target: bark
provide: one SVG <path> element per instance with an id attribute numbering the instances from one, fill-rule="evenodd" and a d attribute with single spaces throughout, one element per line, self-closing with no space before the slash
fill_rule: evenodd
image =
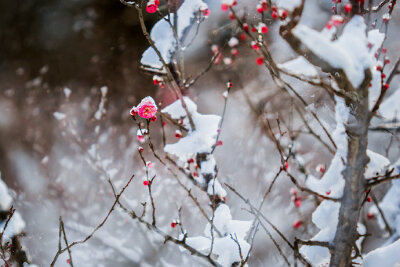
<path id="1" fill-rule="evenodd" d="M 358 88 L 354 88 L 343 70 L 333 68 L 330 64 L 317 56 L 312 50 L 307 48 L 292 32 L 300 20 L 304 5 L 304 0 L 301 5 L 292 12 L 290 22 L 280 27 L 280 34 L 297 53 L 304 56 L 314 65 L 320 67 L 324 71 L 333 74 L 337 73 L 339 75 L 332 75 L 341 91 L 345 92 L 344 97 L 346 101 L 346 105 L 350 112 L 350 117 L 348 122 L 345 126 L 348 143 L 348 150 L 347 157 L 342 159 L 345 166 L 342 173 L 345 183 L 339 214 L 339 220 L 332 246 L 330 266 L 339 267 L 347 267 L 352 266 L 352 254 L 355 243 L 359 236 L 357 230 L 357 224 L 362 204 L 365 188 L 364 172 L 369 160 L 366 153 L 368 142 L 368 128 L 371 117 L 369 109 L 368 98 L 369 85 L 371 78 L 371 73 L 368 69 L 364 71 L 365 77 L 363 82 Z M 359 12 L 358 7 L 354 12 Z"/>
<path id="2" fill-rule="evenodd" d="M 331 266 L 344 267 L 351 266 L 353 246 L 358 238 L 357 226 L 364 194 L 364 174 L 365 168 L 369 160 L 366 153 L 368 141 L 368 127 L 369 123 L 368 114 L 368 103 L 363 99 L 363 103 L 357 102 L 349 103 L 348 106 L 351 110 L 353 120 L 346 126 L 346 131 L 348 143 L 348 153 L 345 162 L 345 168 L 342 173 L 345 183 L 339 214 L 339 220 L 334 240 L 334 249 L 331 258 Z M 368 100 L 368 96 L 364 99 Z"/>

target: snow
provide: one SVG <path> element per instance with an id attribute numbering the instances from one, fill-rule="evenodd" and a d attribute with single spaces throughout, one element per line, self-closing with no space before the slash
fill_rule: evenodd
<path id="1" fill-rule="evenodd" d="M 8 191 L 8 189 L 6 185 L 3 181 L 4 180 L 0 179 L 0 208 L 3 210 L 7 210 L 11 207 L 12 201 L 12 199 Z"/>
<path id="2" fill-rule="evenodd" d="M 344 124 L 345 125 L 349 117 L 349 112 L 343 99 L 336 96 L 335 116 L 336 118 L 336 128 L 332 136 L 337 146 L 337 150 L 333 158 L 329 167 L 320 180 L 310 175 L 306 182 L 306 186 L 315 191 L 324 195 L 329 191 L 331 192 L 329 196 L 334 198 L 338 198 L 342 196 L 345 182 L 342 176 L 342 172 L 344 168 L 343 160 L 347 159 L 347 141 Z M 338 222 L 338 218 L 340 207 L 340 203 L 327 200 L 323 200 L 313 213 L 312 216 L 312 221 L 320 230 L 311 240 L 323 241 L 328 242 L 332 242 L 335 235 Z M 318 266 L 329 262 L 330 257 L 330 253 L 327 248 L 318 246 L 302 246 L 299 251 L 311 262 L 313 266 Z"/>
<path id="3" fill-rule="evenodd" d="M 63 89 L 64 94 L 67 99 L 69 98 L 72 92 L 72 90 L 71 89 L 66 87 L 66 88 Z"/>
<path id="4" fill-rule="evenodd" d="M 4 232 L 3 242 L 8 241 L 14 236 L 19 234 L 23 231 L 25 227 L 25 223 L 22 218 L 19 212 L 14 212 L 14 213 L 7 226 L 7 227 Z M 0 177 L 0 206 L 1 210 L 6 211 L 10 209 L 12 204 L 12 197 L 10 196 L 8 188 L 2 179 Z M 7 220 L 3 220 L 0 224 L 0 232 L 2 232 L 5 226 Z"/>
<path id="5" fill-rule="evenodd" d="M 345 25 L 342 35 L 336 40 L 332 41 L 323 34 L 301 24 L 293 29 L 293 34 L 302 41 L 303 45 L 308 49 L 314 52 L 315 54 L 334 68 L 345 70 L 344 71 L 349 80 L 355 89 L 361 84 L 364 79 L 364 71 L 370 68 L 373 61 L 373 57 L 369 52 L 367 44 L 368 42 L 365 32 L 366 26 L 362 17 L 357 15 L 356 15 Z"/>
<path id="6" fill-rule="evenodd" d="M 239 44 L 239 40 L 235 37 L 231 37 L 229 41 L 228 40 L 228 44 L 230 47 L 234 47 L 238 45 Z"/>
<path id="7" fill-rule="evenodd" d="M 6 241 L 8 241 L 14 236 L 21 234 L 24 229 L 26 225 L 21 216 L 19 212 L 14 212 L 14 214 L 12 218 L 10 220 L 4 233 L 3 242 Z M 4 221 L 0 223 L 0 231 L 3 231 L 6 221 Z"/>
<path id="8" fill-rule="evenodd" d="M 232 220 L 232 218 L 229 207 L 225 204 L 220 204 L 215 211 L 214 216 L 214 226 L 223 236 L 218 238 L 218 234 L 215 230 L 213 234 L 214 238 L 214 242 L 212 250 L 213 254 L 218 255 L 217 262 L 225 267 L 231 266 L 235 262 L 240 262 L 241 260 L 239 252 L 239 244 L 243 258 L 245 258 L 250 248 L 250 246 L 244 239 L 252 224 L 252 221 L 244 221 Z M 204 232 L 206 237 L 202 236 L 194 237 L 190 237 L 186 239 L 187 244 L 200 251 L 206 254 L 209 253 L 212 241 L 211 230 L 211 226 L 208 222 Z"/>
<path id="9" fill-rule="evenodd" d="M 53 115 L 56 119 L 60 121 L 61 120 L 65 119 L 66 118 L 66 114 L 64 113 L 58 112 L 54 112 Z"/>
<path id="10" fill-rule="evenodd" d="M 223 189 L 221 185 L 217 179 L 213 179 L 212 181 L 208 183 L 208 187 L 207 192 L 209 195 L 216 195 L 220 197 L 221 198 L 226 197 L 227 193 L 226 190 Z"/>
<path id="11" fill-rule="evenodd" d="M 390 164 L 390 161 L 385 157 L 381 155 L 370 150 L 367 150 L 367 155 L 370 159 L 370 161 L 367 166 L 365 174 L 366 179 L 367 178 L 371 178 L 377 175 L 382 175 L 386 172 L 385 171 Z"/>
<path id="12" fill-rule="evenodd" d="M 304 57 L 300 56 L 298 57 L 282 64 L 278 64 L 278 67 L 288 73 L 299 76 L 304 76 L 308 78 L 318 78 L 318 72 L 316 68 L 311 64 L 310 64 Z"/>
<path id="13" fill-rule="evenodd" d="M 276 2 L 276 6 L 280 9 L 284 9 L 288 11 L 292 11 L 301 4 L 301 0 L 279 0 L 277 1 Z"/>
<path id="14" fill-rule="evenodd" d="M 397 240 L 397 241 L 390 245 L 376 249 L 367 254 L 364 259 L 362 267 L 366 267 L 387 266 L 394 267 L 398 266 L 400 262 L 400 240 Z"/>
<path id="15" fill-rule="evenodd" d="M 391 181 L 392 185 L 382 200 L 379 205 L 383 212 L 389 224 L 395 232 L 395 236 L 400 237 L 400 180 L 396 179 Z M 379 225 L 384 230 L 385 225 L 375 205 L 370 208 L 370 211 L 377 216 Z M 400 159 L 394 164 L 393 164 L 396 169 L 392 175 L 400 173 Z"/>
<path id="16" fill-rule="evenodd" d="M 394 93 L 385 99 L 382 103 L 379 109 L 380 114 L 387 120 L 393 120 L 400 121 L 400 104 L 399 106 L 400 100 L 400 89 L 397 89 Z"/>
<path id="17" fill-rule="evenodd" d="M 169 18 L 165 15 L 164 19 L 159 20 L 153 27 L 150 33 L 150 36 L 154 43 L 154 44 L 159 51 L 166 64 L 170 63 L 173 53 L 177 50 L 177 45 L 173 30 L 170 24 L 165 20 Z M 177 12 L 178 17 L 177 34 L 180 42 L 182 43 L 187 30 L 192 26 L 195 13 L 201 9 L 207 8 L 207 5 L 201 0 L 191 0 L 189 1 L 184 1 Z M 149 47 L 143 54 L 140 62 L 143 67 L 148 67 L 154 69 L 163 70 L 163 65 L 156 52 L 152 47 Z M 174 20 L 174 15 L 172 12 L 169 17 L 172 24 Z"/>
<path id="18" fill-rule="evenodd" d="M 189 130 L 186 136 L 182 137 L 179 141 L 173 144 L 167 144 L 164 148 L 164 152 L 177 156 L 181 161 L 186 161 L 194 155 L 200 153 L 210 153 L 213 146 L 216 142 L 217 131 L 219 127 L 220 116 L 214 115 L 204 115 L 197 112 L 197 107 L 195 103 L 187 97 L 183 97 L 183 98 L 188 110 L 191 114 L 195 127 L 195 131 L 190 130 L 190 125 L 189 120 L 180 100 L 176 101 L 162 110 L 163 113 L 167 113 L 174 119 L 178 119 L 183 118 L 183 124 Z"/>

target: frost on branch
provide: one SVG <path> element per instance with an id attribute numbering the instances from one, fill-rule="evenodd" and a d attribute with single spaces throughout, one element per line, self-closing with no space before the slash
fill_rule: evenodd
<path id="1" fill-rule="evenodd" d="M 233 220 L 228 205 L 222 204 L 215 210 L 214 219 L 214 224 L 213 229 L 217 229 L 218 231 L 213 230 L 213 235 L 211 235 L 211 226 L 208 222 L 204 231 L 205 236 L 191 237 L 186 239 L 187 243 L 194 248 L 206 254 L 209 253 L 212 245 L 212 253 L 218 257 L 217 262 L 223 266 L 230 267 L 234 262 L 239 262 L 245 258 L 249 252 L 250 246 L 244 239 L 251 226 L 252 222 L 250 221 L 245 221 Z M 221 233 L 222 236 L 218 236 L 218 232 Z M 241 254 L 240 256 L 239 250 Z"/>
<path id="2" fill-rule="evenodd" d="M 169 19 L 172 24 L 174 21 L 174 14 L 170 13 L 154 25 L 150 33 L 150 36 L 166 64 L 169 64 L 175 51 L 177 50 L 177 41 L 170 23 L 167 20 Z M 186 34 L 192 25 L 196 15 L 200 10 L 207 9 L 207 5 L 201 0 L 191 0 L 189 1 L 184 1 L 177 12 L 178 19 L 177 20 L 177 35 L 179 42 L 183 42 Z M 143 68 L 152 70 L 165 71 L 164 67 L 155 50 L 150 46 L 143 54 L 140 62 Z"/>

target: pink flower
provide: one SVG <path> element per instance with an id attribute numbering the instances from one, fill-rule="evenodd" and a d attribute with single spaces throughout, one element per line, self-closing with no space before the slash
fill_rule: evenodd
<path id="1" fill-rule="evenodd" d="M 153 99 L 153 98 L 148 96 L 143 99 L 137 107 L 139 116 L 146 119 L 150 119 L 156 115 L 157 111 L 157 107 Z"/>

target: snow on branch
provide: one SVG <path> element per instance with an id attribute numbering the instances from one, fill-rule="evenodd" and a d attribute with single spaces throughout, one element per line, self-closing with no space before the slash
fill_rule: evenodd
<path id="1" fill-rule="evenodd" d="M 192 0 L 188 1 L 184 1 L 177 12 L 177 26 L 173 25 L 175 13 L 171 13 L 160 20 L 154 25 L 150 33 L 150 36 L 153 41 L 155 46 L 159 51 L 166 64 L 170 63 L 175 51 L 177 50 L 178 42 L 183 42 L 187 33 L 190 29 L 197 14 L 199 14 L 200 10 L 207 10 L 207 5 L 201 0 Z M 160 70 L 165 72 L 163 64 L 156 52 L 152 47 L 149 47 L 143 54 L 140 62 L 143 68 Z M 174 28 L 174 27 L 176 27 L 176 33 Z"/>

